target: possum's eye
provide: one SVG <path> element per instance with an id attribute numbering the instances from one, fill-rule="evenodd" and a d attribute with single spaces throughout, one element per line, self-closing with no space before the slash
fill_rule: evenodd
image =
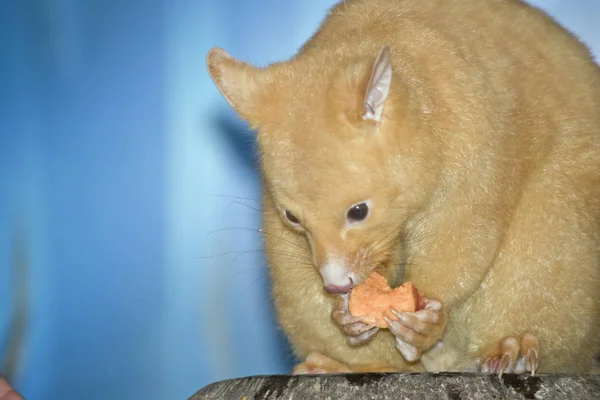
<path id="1" fill-rule="evenodd" d="M 284 210 L 284 214 L 287 220 L 291 222 L 292 224 L 296 224 L 295 225 L 300 223 L 297 217 L 289 211 L 288 210 Z"/>
<path id="2" fill-rule="evenodd" d="M 370 204 L 368 200 L 367 202 L 363 202 L 355 204 L 348 209 L 346 216 L 348 223 L 357 222 L 365 220 L 369 214 Z"/>

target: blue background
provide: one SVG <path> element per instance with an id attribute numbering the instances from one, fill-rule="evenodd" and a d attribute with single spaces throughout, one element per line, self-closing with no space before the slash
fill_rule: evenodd
<path id="1" fill-rule="evenodd" d="M 6 0 L 0 3 L 0 369 L 28 399 L 183 399 L 210 382 L 239 376 L 290 372 L 292 357 L 273 317 L 259 229 L 259 189 L 252 136 L 221 97 L 205 71 L 205 55 L 211 47 L 220 46 L 239 58 L 261 66 L 291 56 L 318 26 L 333 1 L 133 0 Z M 600 50 L 600 1 L 540 0 L 531 2 L 544 7 L 587 42 L 599 54 Z"/>

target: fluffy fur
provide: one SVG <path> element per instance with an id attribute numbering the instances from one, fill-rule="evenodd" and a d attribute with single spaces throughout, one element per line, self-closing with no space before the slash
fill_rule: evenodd
<path id="1" fill-rule="evenodd" d="M 538 339 L 541 372 L 585 372 L 600 347 L 600 71 L 586 47 L 542 12 L 516 0 L 348 0 L 333 8 L 319 30 L 291 60 L 259 69 L 236 60 L 222 50 L 212 50 L 208 57 L 208 71 L 230 104 L 257 130 L 264 186 L 264 232 L 278 318 L 299 358 L 316 351 L 356 370 L 421 370 L 474 371 L 486 356 L 495 352 L 503 338 L 531 332 Z M 398 350 L 393 336 L 387 329 L 362 346 L 350 346 L 330 315 L 339 296 L 325 292 L 318 267 L 333 256 L 353 270 L 361 281 L 375 268 L 395 285 L 411 280 L 424 295 L 441 301 L 447 323 L 438 345 L 425 349 L 420 361 L 407 363 Z M 391 48 L 392 79 L 381 122 L 363 119 L 365 92 L 375 57 L 385 44 Z M 348 207 L 369 198 L 372 205 L 370 217 L 361 225 L 346 227 L 345 217 Z M 289 210 L 300 220 L 300 227 L 287 222 L 283 210 Z"/>

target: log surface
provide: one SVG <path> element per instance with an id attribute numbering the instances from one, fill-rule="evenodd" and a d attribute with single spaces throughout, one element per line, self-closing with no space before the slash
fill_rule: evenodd
<path id="1" fill-rule="evenodd" d="M 239 400 L 302 399 L 337 399 L 342 400 L 359 399 L 425 399 L 446 399 L 450 400 L 469 399 L 559 399 L 596 400 L 600 399 L 600 375 L 586 374 L 577 375 L 557 374 L 526 375 L 506 374 L 500 379 L 495 375 L 474 373 L 374 373 L 360 374 L 312 375 L 285 375 L 257 376 L 227 380 L 211 384 L 198 391 L 188 400 L 235 399 Z"/>

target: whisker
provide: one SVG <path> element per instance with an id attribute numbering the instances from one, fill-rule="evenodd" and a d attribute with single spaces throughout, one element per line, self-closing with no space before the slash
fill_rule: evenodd
<path id="1" fill-rule="evenodd" d="M 218 254 L 210 256 L 197 256 L 193 258 L 200 259 L 213 259 L 222 257 L 230 255 L 248 254 L 259 253 L 266 253 L 266 248 L 259 248 L 261 249 L 243 250 L 237 250 L 225 252 Z M 296 258 L 300 260 L 312 263 L 312 259 L 302 254 L 290 252 L 279 250 L 271 250 L 270 253 L 277 254 Z"/>
<path id="2" fill-rule="evenodd" d="M 244 270 L 243 270 L 229 275 L 229 278 L 234 278 L 246 273 L 251 272 L 253 272 L 257 270 L 253 268 L 249 268 Z"/>
<path id="3" fill-rule="evenodd" d="M 318 274 L 316 274 L 314 269 L 310 268 L 293 266 L 296 264 L 291 264 L 293 265 L 286 268 L 287 271 L 296 271 L 297 277 L 302 280 L 309 284 L 314 282 L 310 282 L 320 279 L 319 278 Z M 262 279 L 264 279 L 266 273 L 269 269 L 265 269 L 259 278 L 254 281 L 250 286 L 245 289 L 242 293 L 243 294 Z"/>
<path id="4" fill-rule="evenodd" d="M 243 227 L 229 227 L 227 228 L 223 228 L 211 231 L 206 234 L 209 235 L 215 235 L 213 234 L 229 231 L 239 230 L 263 234 L 283 241 L 287 243 L 295 246 L 304 250 L 309 250 L 304 246 L 302 246 L 297 243 L 291 241 L 282 237 L 260 229 L 256 229 Z"/>
<path id="5" fill-rule="evenodd" d="M 219 197 L 232 199 L 245 200 L 252 201 L 258 203 L 259 203 L 262 201 L 252 198 L 240 196 L 237 196 L 221 194 L 216 194 L 208 193 L 207 196 Z"/>
<path id="6" fill-rule="evenodd" d="M 401 192 L 398 195 L 398 197 L 404 194 L 414 187 L 419 181 L 423 179 L 422 175 L 421 177 L 418 178 Z"/>
<path id="7" fill-rule="evenodd" d="M 239 196 L 224 195 L 214 194 L 207 194 L 207 196 L 211 196 L 220 197 L 239 200 L 244 200 L 253 202 L 258 204 L 258 206 L 254 207 L 241 201 L 230 202 L 230 204 L 238 204 L 243 205 L 256 211 L 260 211 L 264 214 L 271 214 L 279 212 L 269 210 L 265 210 L 261 207 L 262 201 L 257 199 Z"/>
<path id="8" fill-rule="evenodd" d="M 291 262 L 279 267 L 275 267 L 269 266 L 263 263 L 258 263 L 247 261 L 236 262 L 235 260 L 230 263 L 237 266 L 242 265 L 246 266 L 250 265 L 252 267 L 241 271 L 235 274 L 231 275 L 231 277 L 237 276 L 238 274 L 251 271 L 255 271 L 258 269 L 264 269 L 268 270 L 272 268 L 273 269 L 279 269 L 289 271 L 296 271 L 300 270 L 307 271 L 305 270 L 311 271 L 315 268 L 312 263 L 297 261 Z"/>
<path id="9" fill-rule="evenodd" d="M 308 248 L 292 241 L 284 238 L 281 236 L 276 235 L 266 231 L 262 230 L 261 232 L 265 235 L 281 240 L 287 243 L 295 246 L 303 250 L 308 250 Z"/>
<path id="10" fill-rule="evenodd" d="M 244 295 L 245 295 L 248 290 L 261 280 L 265 278 L 265 273 L 263 272 L 258 278 L 245 289 L 243 290 L 241 294 Z"/>
<path id="11" fill-rule="evenodd" d="M 379 248 L 384 247 L 391 241 L 395 239 L 396 237 L 395 233 L 397 233 L 397 229 L 393 228 L 389 233 L 385 235 L 380 239 L 373 243 L 372 247 L 374 250 Z"/>
<path id="12" fill-rule="evenodd" d="M 308 266 L 312 268 L 313 267 L 312 260 L 309 260 L 301 257 L 293 253 L 288 253 L 278 252 L 273 254 L 285 255 L 289 257 L 294 258 L 296 264 L 301 265 Z M 235 263 L 236 263 L 238 259 L 239 258 L 244 255 L 247 255 L 244 253 L 240 253 L 230 262 Z"/>
<path id="13" fill-rule="evenodd" d="M 237 200 L 229 203 L 229 205 L 237 204 L 240 205 L 245 206 L 245 207 L 255 211 L 257 212 L 261 212 L 263 211 L 262 208 L 258 208 L 242 202 L 243 201 L 237 201 Z"/>
<path id="14" fill-rule="evenodd" d="M 228 227 L 226 228 L 222 228 L 211 231 L 207 233 L 208 236 L 215 235 L 213 234 L 224 232 L 239 230 L 248 231 L 256 233 L 263 233 L 258 229 L 249 228 L 243 227 Z"/>
<path id="15" fill-rule="evenodd" d="M 394 242 L 396 238 L 394 234 L 399 232 L 402 224 L 398 224 L 398 225 L 391 229 L 389 233 L 385 234 L 382 238 L 376 241 L 372 246 L 372 256 L 380 255 L 382 251 L 388 250 L 387 246 L 391 246 Z"/>

